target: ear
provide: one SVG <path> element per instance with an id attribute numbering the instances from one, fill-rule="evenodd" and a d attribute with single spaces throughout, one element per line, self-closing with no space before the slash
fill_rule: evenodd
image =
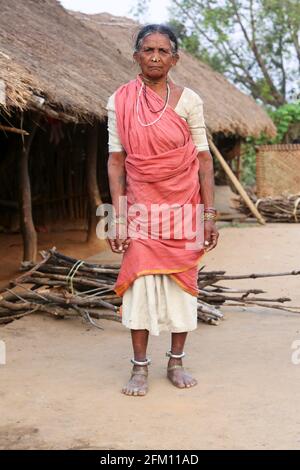
<path id="1" fill-rule="evenodd" d="M 133 54 L 133 58 L 136 63 L 140 64 L 140 59 L 139 54 L 138 52 L 134 52 Z"/>
<path id="2" fill-rule="evenodd" d="M 179 59 L 179 54 L 177 53 L 175 53 L 172 58 L 172 66 L 175 66 L 177 63 Z"/>

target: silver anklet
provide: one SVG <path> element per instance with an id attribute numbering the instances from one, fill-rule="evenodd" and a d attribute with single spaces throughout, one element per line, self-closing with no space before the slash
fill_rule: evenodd
<path id="1" fill-rule="evenodd" d="M 184 357 L 185 356 L 185 352 L 183 352 L 180 354 L 173 354 L 171 350 L 170 349 L 167 353 L 166 351 L 166 356 L 170 357 L 171 358 L 180 359 Z"/>
<path id="2" fill-rule="evenodd" d="M 137 361 L 133 358 L 132 357 L 131 362 L 133 365 L 142 366 L 146 366 L 150 364 L 151 364 L 151 360 L 152 359 L 148 358 L 144 361 Z"/>

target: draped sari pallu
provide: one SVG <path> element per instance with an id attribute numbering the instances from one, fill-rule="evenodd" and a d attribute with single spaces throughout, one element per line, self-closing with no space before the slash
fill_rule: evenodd
<path id="1" fill-rule="evenodd" d="M 184 232 L 180 238 L 174 236 L 175 224 L 174 217 L 170 218 L 171 238 L 164 238 L 160 224 L 156 224 L 156 237 L 151 231 L 151 204 L 162 204 L 175 205 L 182 208 L 186 204 L 190 204 L 192 227 L 196 227 L 196 205 L 201 203 L 200 193 L 198 152 L 192 140 L 188 124 L 169 105 L 157 123 L 147 127 L 141 125 L 137 116 L 136 104 L 142 81 L 138 74 L 137 78 L 118 88 L 115 95 L 115 103 L 117 127 L 121 142 L 127 155 L 125 159 L 128 228 L 133 219 L 141 221 L 141 226 L 148 234 L 147 238 L 131 238 L 129 246 L 125 252 L 114 288 L 117 295 L 121 296 L 137 277 L 149 274 L 168 274 L 179 284 L 182 289 L 197 297 L 198 291 L 197 282 L 198 262 L 205 253 L 202 245 L 192 249 L 187 249 L 187 243 L 192 243 L 196 238 L 186 238 Z M 139 118 L 144 123 L 152 122 L 160 114 L 154 114 L 149 110 L 142 93 L 140 97 Z M 147 99 L 152 110 L 161 109 L 164 103 L 163 99 L 147 86 Z M 130 215 L 130 207 L 134 208 L 133 204 L 142 204 L 149 213 L 147 218 Z"/>

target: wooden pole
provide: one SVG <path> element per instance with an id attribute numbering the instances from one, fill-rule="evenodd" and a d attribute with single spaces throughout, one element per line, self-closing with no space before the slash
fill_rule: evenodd
<path id="1" fill-rule="evenodd" d="M 88 206 L 88 222 L 87 241 L 97 240 L 96 229 L 97 223 L 96 210 L 98 206 L 102 203 L 99 190 L 97 178 L 97 166 L 98 144 L 98 124 L 97 122 L 93 125 L 88 126 L 87 135 L 87 151 L 86 178 L 87 184 Z"/>
<path id="2" fill-rule="evenodd" d="M 264 219 L 261 215 L 243 187 L 233 172 L 220 152 L 214 143 L 211 137 L 208 137 L 209 145 L 215 155 L 226 173 L 245 202 L 245 203 L 249 208 L 254 216 L 257 218 L 258 222 L 264 225 L 266 223 Z"/>
<path id="3" fill-rule="evenodd" d="M 33 125 L 29 136 L 24 136 L 24 138 L 19 163 L 19 169 L 18 173 L 19 179 L 19 201 L 20 221 L 21 231 L 23 239 L 23 261 L 35 263 L 37 254 L 37 234 L 34 225 L 32 215 L 32 209 L 31 190 L 29 172 L 29 165 L 28 165 L 31 146 L 41 117 L 39 115 Z"/>

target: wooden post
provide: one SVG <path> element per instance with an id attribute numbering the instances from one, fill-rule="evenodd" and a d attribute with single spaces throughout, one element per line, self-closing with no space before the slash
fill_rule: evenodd
<path id="1" fill-rule="evenodd" d="M 23 261 L 36 263 L 37 251 L 37 234 L 34 225 L 32 215 L 32 209 L 31 190 L 29 172 L 29 165 L 28 165 L 31 146 L 40 120 L 40 114 L 33 124 L 29 136 L 23 136 L 23 143 L 19 163 L 18 173 L 19 183 L 19 201 L 20 223 L 21 230 L 23 241 Z"/>
<path id="2" fill-rule="evenodd" d="M 223 157 L 213 142 L 211 137 L 208 137 L 209 145 L 215 155 L 237 190 L 238 192 L 244 200 L 246 204 L 257 219 L 260 224 L 265 224 L 265 220 L 261 215 L 243 187 Z"/>
<path id="3" fill-rule="evenodd" d="M 87 189 L 88 203 L 88 222 L 87 241 L 97 240 L 96 231 L 97 222 L 96 211 L 97 207 L 102 203 L 99 190 L 97 178 L 97 166 L 98 144 L 98 135 L 99 131 L 98 126 L 97 122 L 93 125 L 88 126 L 87 135 L 87 151 L 86 174 Z"/>

